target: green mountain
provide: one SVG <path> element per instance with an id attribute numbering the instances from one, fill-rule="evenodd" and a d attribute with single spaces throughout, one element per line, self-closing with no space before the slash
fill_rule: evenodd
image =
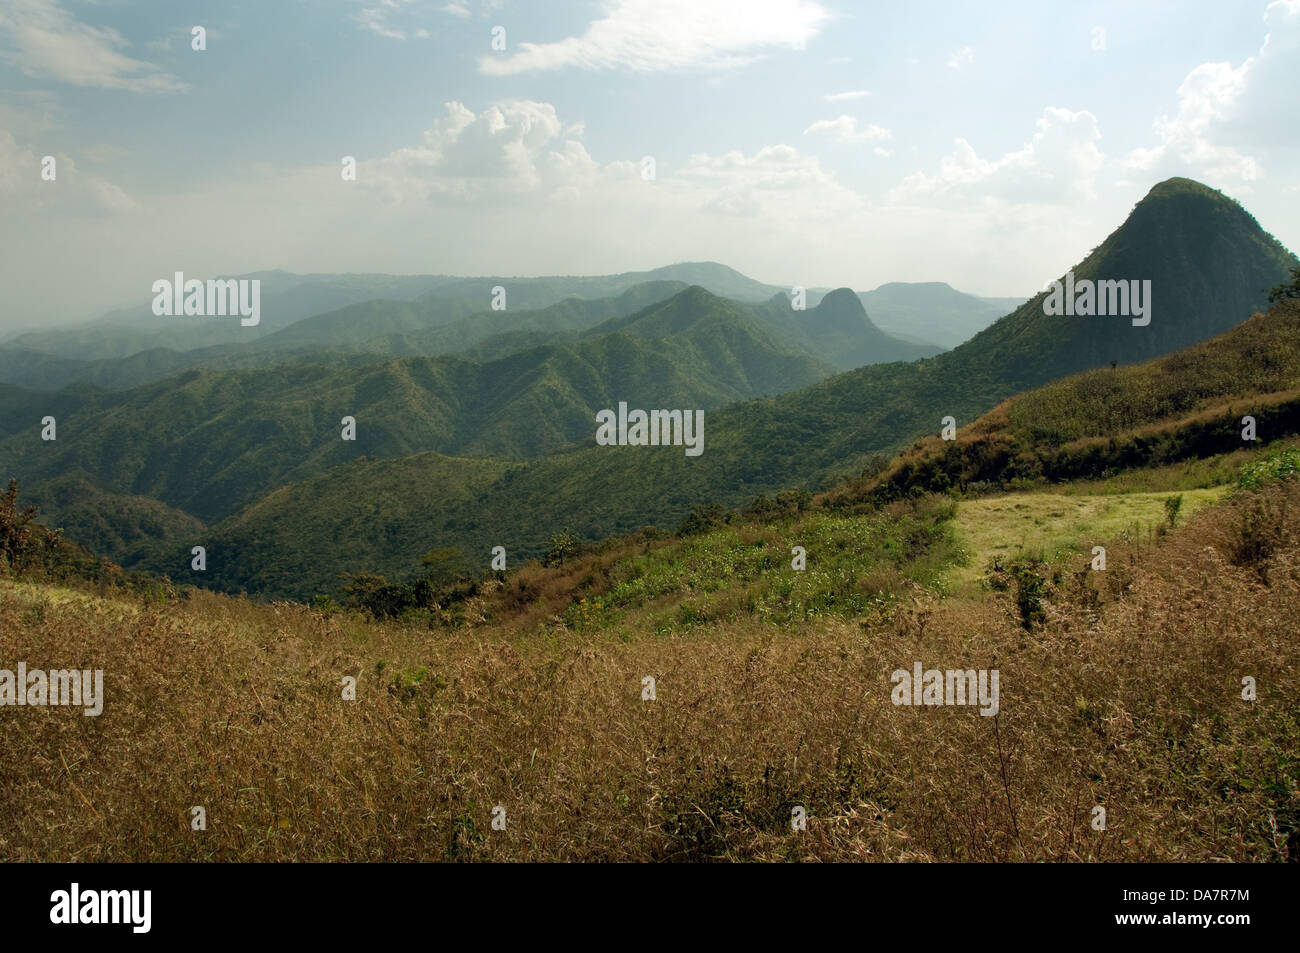
<path id="1" fill-rule="evenodd" d="M 1285 279 L 1296 261 L 1235 202 L 1199 184 L 1177 179 L 1156 185 L 1120 227 L 1073 271 L 1080 277 L 1152 280 L 1154 308 L 1150 325 L 1134 328 L 1128 318 L 1048 317 L 1041 294 L 955 350 L 922 361 L 866 366 L 783 396 L 734 404 L 709 415 L 703 456 L 689 459 L 675 448 L 593 446 L 545 456 L 509 470 L 450 521 L 431 513 L 414 513 L 406 530 L 421 540 L 476 550 L 489 540 L 523 556 L 542 553 L 551 534 L 565 527 L 592 540 L 649 524 L 671 527 L 696 505 L 712 501 L 734 504 L 786 487 L 823 487 L 862 468 L 873 455 L 894 451 L 925 434 L 937 432 L 945 415 L 964 424 L 1015 393 L 1091 367 L 1142 360 L 1208 339 L 1240 323 L 1265 303 L 1265 289 Z M 318 557 L 343 566 L 348 543 L 317 537 L 305 525 L 292 535 L 295 540 L 312 539 Z M 236 551 L 247 528 L 233 522 L 215 528 L 216 536 Z M 365 495 L 369 463 L 348 471 L 356 494 Z M 257 565 L 240 563 L 249 574 L 259 572 Z"/>
<path id="2" fill-rule="evenodd" d="M 308 599 L 318 593 L 338 593 L 342 588 L 340 573 L 383 572 L 399 577 L 420 563 L 421 555 L 441 546 L 443 540 L 454 539 L 464 565 L 482 569 L 488 566 L 493 545 L 511 545 L 474 515 L 480 500 L 494 485 L 510 479 L 514 469 L 507 460 L 450 458 L 434 453 L 391 459 L 363 458 L 275 490 L 203 535 L 208 569 L 202 574 L 191 572 L 187 539 L 177 539 L 156 566 L 174 579 L 225 590 Z M 508 565 L 515 566 L 515 554 L 507 550 Z"/>
<path id="3" fill-rule="evenodd" d="M 665 273 L 699 277 L 712 293 L 744 302 L 789 344 L 843 370 L 869 363 L 914 359 L 939 352 L 939 347 L 912 343 L 883 333 L 843 291 L 827 293 L 808 311 L 793 312 L 785 295 L 720 265 L 706 263 L 670 266 L 655 272 L 587 279 L 526 279 L 533 291 L 523 299 L 548 300 L 558 288 L 576 286 L 586 291 L 623 288 L 603 299 L 571 296 L 541 307 L 521 307 L 517 294 L 506 311 L 484 310 L 481 289 L 467 279 L 428 278 L 439 290 L 412 301 L 368 298 L 304 318 L 299 313 L 308 301 L 325 301 L 324 294 L 353 297 L 385 288 L 380 276 L 338 276 L 342 289 L 318 281 L 280 294 L 291 302 L 292 320 L 280 310 L 278 327 L 268 320 L 251 335 L 230 335 L 208 319 L 183 319 L 186 324 L 149 330 L 120 320 L 73 331 L 61 345 L 59 335 L 21 335 L 0 349 L 0 381 L 35 390 L 55 391 L 77 382 L 111 390 L 133 387 L 196 367 L 224 370 L 264 367 L 287 361 L 358 363 L 381 357 L 460 355 L 480 363 L 526 348 L 571 342 L 598 324 L 664 300 L 688 286 L 678 279 L 655 278 L 625 287 L 628 278 Z M 399 291 L 422 287 L 414 281 L 391 286 Z"/>
<path id="4" fill-rule="evenodd" d="M 67 473 L 82 472 L 109 493 L 149 496 L 208 522 L 225 517 L 284 483 L 306 478 L 362 456 L 399 457 L 431 450 L 454 455 L 524 458 L 547 454 L 592 437 L 596 412 L 626 399 L 634 406 L 710 410 L 745 398 L 797 388 L 833 373 L 833 368 L 789 348 L 737 306 L 695 287 L 639 312 L 623 325 L 566 345 L 533 348 L 480 364 L 454 357 L 412 358 L 342 367 L 307 362 L 246 371 L 192 369 L 177 376 L 124 391 L 105 392 L 77 386 L 51 395 L 0 388 L 0 449 L 7 474 L 34 488 Z M 47 414 L 57 419 L 57 440 L 42 441 L 39 423 Z M 356 441 L 341 440 L 342 417 L 356 418 Z"/>
<path id="5" fill-rule="evenodd" d="M 202 544 L 207 529 L 200 520 L 150 497 L 104 492 L 82 473 L 71 473 L 40 483 L 32 492 L 23 494 L 29 502 L 37 505 L 46 517 L 42 521 L 95 554 L 112 553 L 114 561 L 125 568 L 168 562 L 176 545 L 185 547 Z"/>
<path id="6" fill-rule="evenodd" d="M 92 359 L 67 357 L 14 345 L 0 347 L 0 382 L 36 391 L 57 391 L 73 384 L 84 384 L 103 389 L 121 389 L 161 379 L 190 367 L 202 364 L 209 350 L 179 351 L 163 347 L 140 350 L 123 357 Z M 220 348 L 225 352 L 229 345 Z"/>
<path id="7" fill-rule="evenodd" d="M 49 354 L 16 344 L 0 348 L 0 381 L 35 390 L 54 391 L 78 382 L 113 391 L 159 380 L 192 367 L 225 370 L 265 367 L 288 361 L 352 364 L 405 356 L 433 356 L 466 352 L 465 357 L 482 363 L 520 349 L 575 340 L 577 332 L 668 298 L 688 286 L 676 281 L 651 281 L 635 285 L 616 296 L 596 299 L 570 298 L 542 308 L 481 311 L 464 299 L 429 297 L 418 302 L 368 300 L 298 321 L 290 326 L 240 344 L 225 344 L 181 350 L 157 347 L 120 357 L 90 360 Z"/>
<path id="8" fill-rule="evenodd" d="M 542 308 L 476 312 L 461 319 L 441 326 L 388 334 L 373 334 L 365 327 L 355 327 L 351 341 L 341 342 L 350 353 L 394 356 L 456 354 L 473 349 L 476 361 L 503 356 L 516 350 L 565 340 L 564 335 L 588 330 L 618 316 L 630 315 L 661 302 L 686 289 L 687 285 L 677 281 L 655 280 L 634 285 L 615 296 L 592 299 L 572 297 Z M 305 331 L 319 319 L 312 319 L 299 326 Z"/>
<path id="9" fill-rule="evenodd" d="M 635 285 L 615 297 L 594 299 L 570 298 L 544 308 L 468 313 L 470 306 L 463 299 L 429 299 L 416 303 L 370 300 L 306 319 L 242 345 L 229 344 L 179 351 L 159 347 L 122 357 L 88 360 L 62 357 L 15 346 L 0 348 L 0 381 L 35 390 L 55 391 L 76 382 L 110 390 L 124 389 L 158 380 L 190 368 L 225 370 L 266 367 L 290 361 L 352 365 L 388 358 L 453 354 L 484 364 L 513 352 L 553 344 L 568 344 L 620 328 L 617 318 L 627 318 L 686 289 L 681 282 L 662 280 Z M 756 333 L 758 323 L 767 324 L 768 344 L 819 359 L 839 370 L 871 363 L 933 355 L 938 348 L 914 345 L 892 338 L 875 328 L 850 290 L 827 293 L 815 308 L 794 313 L 783 293 L 760 305 L 733 302 L 728 320 L 737 321 L 741 312 L 760 321 L 750 323 L 749 333 Z M 637 335 L 650 339 L 657 337 L 642 330 Z M 756 391 L 737 391 L 751 397 Z"/>
<path id="10" fill-rule="evenodd" d="M 859 297 L 846 287 L 827 292 L 813 309 L 793 310 L 789 296 L 781 292 L 759 305 L 752 305 L 750 309 L 790 342 L 798 345 L 843 371 L 866 365 L 918 359 L 940 353 L 940 347 L 907 342 L 886 334 L 870 319 Z"/>
<path id="11" fill-rule="evenodd" d="M 430 328 L 490 309 L 495 287 L 506 288 L 508 311 L 543 309 L 571 297 L 587 299 L 616 297 L 640 284 L 666 282 L 703 285 L 718 295 L 743 300 L 763 300 L 777 290 L 716 262 L 680 263 L 648 271 L 604 276 L 487 277 L 297 274 L 274 270 L 227 277 L 261 280 L 260 324 L 246 328 L 235 318 L 156 316 L 151 312 L 152 296 L 142 296 L 140 304 L 115 310 L 92 322 L 40 331 L 28 331 L 4 338 L 0 356 L 0 380 L 34 387 L 30 374 L 23 378 L 23 362 L 30 352 L 94 362 L 160 349 L 182 352 L 216 348 L 204 361 L 223 355 L 222 346 L 238 348 L 274 335 L 309 317 L 334 314 L 298 334 L 279 337 L 272 349 L 280 352 L 355 344 L 372 337 Z M 61 371 L 62 383 L 94 380 L 93 376 L 67 377 L 68 365 L 49 365 Z M 201 362 L 155 357 L 169 362 L 172 371 Z M 359 337 L 355 332 L 357 322 L 370 322 Z M 113 386 L 123 386 L 124 374 L 115 374 Z M 107 373 L 97 364 L 89 373 Z"/>
<path id="12" fill-rule="evenodd" d="M 1049 317 L 1042 314 L 1046 293 L 1040 293 L 1007 318 L 992 325 L 970 342 L 965 361 L 971 369 L 990 371 L 995 367 L 1011 372 L 1012 393 L 1079 370 L 1106 364 L 1142 361 L 1199 342 L 1226 330 L 1266 305 L 1266 290 L 1287 276 L 1298 260 L 1258 224 L 1239 204 L 1199 183 L 1178 177 L 1156 185 L 1135 208 L 1128 220 L 1072 271 L 1076 280 L 1151 280 L 1153 309 L 1149 326 L 1136 326 L 1126 317 Z"/>

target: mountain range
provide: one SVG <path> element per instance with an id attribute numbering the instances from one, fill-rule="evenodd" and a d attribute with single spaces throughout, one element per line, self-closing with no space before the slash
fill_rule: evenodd
<path id="1" fill-rule="evenodd" d="M 862 301 L 933 300 L 903 323 L 914 331 L 933 321 L 960 336 L 960 294 L 944 285 L 888 285 L 863 295 L 842 288 L 811 296 L 806 310 L 794 310 L 787 289 L 761 285 L 720 266 L 701 264 L 595 279 L 431 279 L 401 285 L 409 300 L 369 299 L 294 321 L 250 341 L 87 360 L 87 340 L 75 335 L 69 353 L 31 357 L 39 339 L 26 334 L 0 350 L 5 375 L 65 382 L 56 393 L 0 384 L 0 460 L 72 540 L 93 542 L 125 563 L 188 577 L 188 549 L 202 541 L 211 555 L 202 585 L 298 598 L 337 589 L 340 572 L 403 572 L 437 546 L 461 549 L 470 564 L 499 544 L 515 559 L 538 555 L 561 529 L 592 540 L 651 524 L 668 529 L 701 504 L 735 505 L 784 488 L 820 489 L 937 430 L 946 416 L 962 425 L 1019 392 L 1080 371 L 1147 360 L 1215 337 L 1249 317 L 1297 262 L 1239 204 L 1198 183 L 1175 178 L 1156 185 L 1102 244 L 1070 270 L 1077 280 L 1150 280 L 1153 320 L 1137 327 L 1124 317 L 1067 317 L 1046 315 L 1041 292 L 948 352 L 892 337 L 872 320 Z M 594 414 L 621 401 L 640 407 L 706 411 L 706 452 L 698 459 L 649 447 L 594 447 Z M 511 288 L 507 311 L 481 309 L 495 281 Z M 321 280 L 287 288 L 286 296 L 339 288 Z M 40 420 L 58 420 L 58 440 L 42 441 Z M 734 298 L 673 276 L 721 282 Z M 356 420 L 356 441 L 340 439 L 342 418 Z M 120 333 L 120 320 L 94 333 Z M 985 319 L 970 311 L 968 329 Z"/>
<path id="2" fill-rule="evenodd" d="M 565 528 L 589 540 L 632 531 L 647 523 L 670 528 L 704 502 L 735 505 L 784 488 L 824 488 L 925 435 L 938 432 L 946 415 L 963 425 L 1016 393 L 1092 367 L 1133 363 L 1203 341 L 1232 328 L 1266 305 L 1265 290 L 1287 275 L 1298 262 L 1237 203 L 1198 183 L 1176 178 L 1157 185 L 1108 239 L 1072 270 L 1078 275 L 1119 280 L 1152 276 L 1154 308 L 1150 326 L 1135 328 L 1127 318 L 1070 318 L 1045 316 L 1041 293 L 958 348 L 932 358 L 864 367 L 780 396 L 732 404 L 709 416 L 706 452 L 697 459 L 635 447 L 590 447 L 545 456 L 511 468 L 478 495 L 473 506 L 452 513 L 418 510 L 392 534 L 409 550 L 381 558 L 389 572 L 434 545 L 453 545 L 473 554 L 499 544 L 522 556 L 542 553 L 551 534 Z M 293 552 L 343 552 L 365 544 L 301 500 L 327 491 L 319 479 L 300 494 L 285 492 L 213 528 L 223 547 L 242 554 L 258 539 L 259 555 L 223 582 L 229 587 L 272 585 L 276 570 L 310 574 L 310 567 L 287 566 Z M 367 461 L 335 474 L 328 493 L 347 498 L 346 483 L 398 492 L 393 467 Z M 410 462 L 401 479 L 412 479 L 422 464 L 445 470 L 454 464 L 442 459 Z M 289 542 L 280 547 L 257 530 L 274 521 Z"/>
<path id="3" fill-rule="evenodd" d="M 302 359 L 349 363 L 385 357 L 459 355 L 481 361 L 539 344 L 564 343 L 612 318 L 628 316 L 689 286 L 682 279 L 657 277 L 668 273 L 706 280 L 698 285 L 749 309 L 789 344 L 843 370 L 869 363 L 929 356 L 942 348 L 884 334 L 860 308 L 820 308 L 825 292 L 810 295 L 811 308 L 794 311 L 785 292 L 757 283 L 724 266 L 704 263 L 673 266 L 644 273 L 581 279 L 446 279 L 438 277 L 384 284 L 382 276 L 346 276 L 340 287 L 318 279 L 272 292 L 262 325 L 246 328 L 205 318 L 167 318 L 165 329 L 139 327 L 145 317 L 117 312 L 94 324 L 61 332 L 24 333 L 0 346 L 0 382 L 50 392 L 79 382 L 106 389 L 121 389 L 155 381 L 189 368 L 233 369 L 262 367 Z M 306 317 L 301 312 L 322 302 L 359 298 L 369 291 L 410 292 L 437 281 L 437 290 L 414 298 L 362 298 Z M 486 309 L 495 282 L 515 281 L 522 290 L 503 311 Z M 605 298 L 561 293 L 565 287 L 588 294 L 610 292 Z M 980 309 L 980 299 L 961 295 L 968 308 Z M 283 287 L 280 277 L 272 278 L 272 288 Z"/>

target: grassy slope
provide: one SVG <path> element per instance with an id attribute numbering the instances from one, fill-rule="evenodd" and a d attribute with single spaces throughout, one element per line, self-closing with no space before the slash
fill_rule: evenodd
<path id="1" fill-rule="evenodd" d="M 1140 468 L 1231 453 L 1242 446 L 1241 418 L 1248 414 L 1256 418 L 1258 439 L 1267 441 L 1297 431 L 1300 420 L 1300 302 L 1285 301 L 1209 341 L 1142 364 L 1076 374 L 1013 397 L 959 430 L 954 442 L 928 436 L 897 457 L 885 471 L 862 488 L 865 492 L 886 486 L 903 491 L 996 480 L 1103 478 L 1107 471 Z"/>
<path id="2" fill-rule="evenodd" d="M 1028 557 L 1054 561 L 1066 555 L 1088 555 L 1076 563 L 1086 564 L 1094 545 L 1108 545 L 1114 540 L 1142 539 L 1166 523 L 1165 501 L 1174 496 L 1168 493 L 1134 493 L 1095 495 L 1070 495 L 1042 492 L 1011 494 L 965 501 L 959 504 L 955 532 L 969 559 L 962 568 L 951 575 L 954 586 L 977 582 L 995 557 L 1008 564 L 1015 558 Z M 1180 517 L 1185 518 L 1222 498 L 1228 490 L 1226 486 L 1181 492 Z"/>
<path id="3" fill-rule="evenodd" d="M 1115 541 L 1109 570 L 1049 587 L 1047 622 L 1027 635 L 1008 593 L 935 600 L 901 574 L 885 586 L 896 594 L 866 615 L 770 611 L 775 604 L 797 605 L 784 554 L 791 535 L 811 541 L 807 586 L 831 596 L 840 576 L 880 578 L 876 554 L 909 539 L 889 528 L 934 517 L 924 508 L 889 521 L 815 512 L 783 522 L 720 529 L 699 540 L 638 544 L 490 585 L 450 624 L 378 624 L 286 605 L 260 606 L 205 593 L 159 604 L 0 581 L 0 659 L 105 668 L 108 702 L 98 720 L 64 709 L 10 709 L 0 747 L 0 858 L 7 860 L 646 860 L 1281 860 L 1293 855 L 1300 816 L 1300 707 L 1293 607 L 1300 601 L 1300 487 L 1290 486 L 1266 587 L 1252 568 L 1229 563 L 1238 508 L 1207 508 L 1159 540 Z M 890 672 L 918 660 L 935 667 L 998 667 L 1002 711 L 996 722 L 969 709 L 911 709 L 890 704 Z M 617 619 L 584 620 L 584 606 L 620 585 L 608 570 L 640 564 L 646 584 Z M 189 830 L 189 808 L 207 807 L 208 831 Z M 1259 681 L 1258 702 L 1240 700 L 1242 674 Z M 567 618 L 533 608 L 551 598 L 572 606 Z M 944 535 L 899 553 L 931 558 Z M 808 831 L 790 831 L 794 805 L 808 809 Z M 1108 809 L 1107 831 L 1088 827 L 1094 804 Z M 342 676 L 358 678 L 357 701 L 340 699 Z M 506 830 L 490 829 L 493 806 L 507 808 Z M 645 675 L 656 678 L 656 701 L 640 700 Z M 519 581 L 541 590 L 520 603 Z M 666 593 L 649 584 L 669 574 Z"/>

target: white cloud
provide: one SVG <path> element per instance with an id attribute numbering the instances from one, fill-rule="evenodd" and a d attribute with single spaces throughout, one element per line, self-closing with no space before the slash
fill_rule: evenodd
<path id="1" fill-rule="evenodd" d="M 0 57 L 32 78 L 51 78 L 78 86 L 128 90 L 134 92 L 174 92 L 188 89 L 187 85 L 171 74 L 150 63 L 130 57 L 119 51 L 130 44 L 114 29 L 95 27 L 80 22 L 59 6 L 57 0 L 7 0 L 0 8 Z"/>
<path id="2" fill-rule="evenodd" d="M 1229 62 L 1202 63 L 1190 72 L 1178 89 L 1178 113 L 1162 116 L 1153 124 L 1158 141 L 1154 146 L 1135 149 L 1124 160 L 1125 169 L 1141 173 L 1144 178 L 1191 173 L 1229 183 L 1247 183 L 1262 177 L 1266 165 L 1261 157 L 1270 157 L 1270 164 L 1283 164 L 1291 174 L 1297 171 L 1295 153 L 1300 144 L 1300 131 L 1291 120 L 1295 110 L 1295 91 L 1300 80 L 1300 0 L 1276 0 L 1267 7 L 1264 17 L 1268 31 L 1258 54 L 1234 68 Z"/>
<path id="3" fill-rule="evenodd" d="M 111 195 L 89 191 L 73 206 L 51 205 L 0 217 L 0 267 L 0 282 L 34 321 L 94 312 L 109 302 L 139 297 L 155 277 L 177 270 L 198 274 L 240 273 L 275 266 L 298 272 L 371 270 L 394 273 L 525 274 L 602 274 L 653 267 L 678 260 L 721 260 L 760 279 L 790 284 L 871 287 L 885 280 L 945 280 L 982 294 L 1014 293 L 1023 276 L 1052 275 L 1107 223 L 1081 221 L 1075 208 L 972 202 L 963 207 L 875 204 L 837 179 L 817 158 L 784 143 L 743 151 L 692 155 L 676 169 L 661 160 L 654 181 L 642 179 L 639 157 L 595 159 L 582 144 L 582 128 L 545 102 L 511 101 L 475 110 L 452 102 L 411 146 L 359 164 L 357 182 L 342 181 L 337 162 L 292 169 L 266 162 L 224 182 L 201 181 L 188 191 L 155 193 L 126 218 L 88 212 L 94 202 L 111 204 Z M 18 168 L 29 193 L 40 185 L 35 154 L 12 155 L 0 133 L 0 180 Z M 78 282 L 51 280 L 66 261 L 78 261 Z M 0 200 L 7 213 L 13 205 L 7 192 Z"/>
<path id="4" fill-rule="evenodd" d="M 974 62 L 974 57 L 973 49 L 969 46 L 965 46 L 951 54 L 947 62 L 947 66 L 952 69 L 960 69 Z"/>
<path id="5" fill-rule="evenodd" d="M 823 133 L 831 134 L 841 142 L 872 142 L 887 141 L 893 138 L 892 133 L 889 129 L 873 124 L 868 124 L 859 130 L 856 118 L 844 115 L 832 120 L 823 120 L 815 122 L 804 130 L 804 134 Z"/>
<path id="6" fill-rule="evenodd" d="M 799 49 L 820 30 L 831 15 L 815 0 L 610 0 L 604 17 L 589 23 L 584 34 L 554 42 L 518 44 L 517 52 L 489 54 L 479 60 L 480 71 L 494 76 L 573 67 L 592 70 L 617 69 L 645 72 L 699 68 L 728 68 L 751 62 L 765 49 L 779 47 Z"/>
<path id="7" fill-rule="evenodd" d="M 377 189 L 389 203 L 434 196 L 462 199 L 488 199 L 537 190 L 576 189 L 597 173 L 597 167 L 581 143 L 582 124 L 562 124 L 552 104 L 515 99 L 491 106 L 476 114 L 458 101 L 444 104 L 446 115 L 424 133 L 419 146 L 400 149 L 381 159 L 361 163 L 357 178 L 364 188 Z"/>
<path id="8" fill-rule="evenodd" d="M 401 17 L 402 13 L 416 3 L 416 0 L 367 0 L 364 6 L 352 17 L 365 29 L 381 37 L 403 41 L 413 36 L 417 38 L 426 38 L 430 35 L 426 29 L 396 25 L 393 20 Z M 448 4 L 450 8 L 458 4 Z M 468 9 L 464 13 L 468 17 Z"/>
<path id="9" fill-rule="evenodd" d="M 463 0 L 454 0 L 440 7 L 441 12 L 463 19 L 469 19 L 475 14 L 475 9 L 471 9 L 471 5 L 477 9 L 478 15 L 485 16 L 501 8 L 502 0 Z"/>
<path id="10" fill-rule="evenodd" d="M 992 160 L 981 158 L 967 140 L 958 137 L 955 152 L 941 160 L 939 171 L 934 175 L 918 172 L 908 176 L 889 193 L 889 200 L 901 202 L 952 196 L 967 199 L 974 197 L 994 197 L 1015 203 L 1048 204 L 1092 199 L 1095 195 L 1096 176 L 1105 158 L 1097 144 L 1101 137 L 1096 117 L 1088 111 L 1073 112 L 1059 107 L 1047 107 L 1037 122 L 1037 130 L 1030 141 L 1021 149 Z"/>
<path id="11" fill-rule="evenodd" d="M 136 202 L 117 185 L 99 176 L 80 170 L 73 158 L 63 153 L 54 152 L 56 178 L 52 181 L 41 179 L 43 156 L 19 144 L 12 133 L 0 129 L 0 194 L 8 213 L 58 211 L 75 216 L 94 216 L 134 211 L 138 207 Z"/>
<path id="12" fill-rule="evenodd" d="M 836 102 L 864 98 L 870 95 L 870 92 L 866 90 L 855 90 L 826 95 L 825 100 L 829 102 Z"/>
<path id="13" fill-rule="evenodd" d="M 769 145 L 747 155 L 737 150 L 718 155 L 694 154 L 676 171 L 659 165 L 655 182 L 644 182 L 639 157 L 597 162 L 582 144 L 583 124 L 562 122 L 552 104 L 522 100 L 497 103 L 476 113 L 459 102 L 445 103 L 445 115 L 423 134 L 419 145 L 396 150 L 384 158 L 360 163 L 357 179 L 362 190 L 378 194 L 386 206 L 453 203 L 468 207 L 521 207 L 557 202 L 586 204 L 597 217 L 606 209 L 655 205 L 664 216 L 705 214 L 783 219 L 824 218 L 864 204 L 860 196 L 837 182 L 816 158 L 786 145 Z"/>
<path id="14" fill-rule="evenodd" d="M 832 174 L 823 168 L 816 156 L 804 155 L 788 145 L 771 145 L 760 149 L 750 156 L 735 150 L 718 156 L 695 154 L 668 182 L 669 187 L 703 210 L 736 216 L 754 217 L 762 214 L 776 220 L 819 219 L 839 215 L 866 204 L 858 194 L 838 183 Z"/>

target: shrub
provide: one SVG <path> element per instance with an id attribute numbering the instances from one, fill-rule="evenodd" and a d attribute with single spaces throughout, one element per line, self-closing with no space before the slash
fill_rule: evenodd
<path id="1" fill-rule="evenodd" d="M 313 597 L 312 606 L 315 611 L 328 615 L 338 613 L 342 607 L 328 594 L 317 594 Z"/>
<path id="2" fill-rule="evenodd" d="M 1257 489 L 1267 483 L 1279 481 L 1293 477 L 1300 469 L 1300 448 L 1288 447 L 1272 452 L 1262 459 L 1258 459 L 1242 466 L 1238 481 L 1240 488 L 1251 490 Z"/>
<path id="3" fill-rule="evenodd" d="M 1182 493 L 1177 495 L 1165 498 L 1163 502 L 1167 521 L 1169 527 L 1173 527 L 1175 523 L 1182 504 L 1183 498 Z"/>
<path id="4" fill-rule="evenodd" d="M 776 503 L 779 510 L 785 515 L 793 515 L 806 510 L 810 505 L 812 497 L 811 493 L 805 489 L 786 490 L 779 492 L 776 497 Z"/>
<path id="5" fill-rule="evenodd" d="M 425 553 L 421 558 L 425 580 L 433 587 L 449 584 L 464 573 L 464 558 L 461 549 L 449 547 L 439 547 Z"/>
<path id="6" fill-rule="evenodd" d="M 1043 602 L 1046 581 L 1040 570 L 1040 564 L 1034 560 L 1018 560 L 1010 566 L 1009 573 L 1015 585 L 1015 599 L 1022 626 L 1027 630 L 1032 631 L 1034 627 L 1044 622 L 1046 617 Z"/>
<path id="7" fill-rule="evenodd" d="M 349 607 L 366 609 L 376 620 L 395 617 L 414 605 L 414 594 L 410 586 L 390 583 L 383 576 L 371 573 L 360 573 L 351 579 L 345 591 Z"/>
<path id="8" fill-rule="evenodd" d="M 1281 525 L 1285 518 L 1285 502 L 1281 507 L 1275 506 L 1268 496 L 1256 495 L 1240 507 L 1240 517 L 1230 541 L 1230 559 L 1233 564 L 1253 569 L 1263 583 L 1268 584 L 1268 563 L 1281 542 Z"/>
<path id="9" fill-rule="evenodd" d="M 676 533 L 680 537 L 703 534 L 723 525 L 727 522 L 728 510 L 719 503 L 697 504 L 683 520 Z"/>

